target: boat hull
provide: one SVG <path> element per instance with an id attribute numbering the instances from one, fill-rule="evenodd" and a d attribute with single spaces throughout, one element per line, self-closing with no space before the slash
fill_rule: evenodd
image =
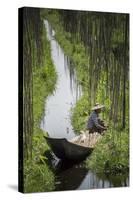
<path id="1" fill-rule="evenodd" d="M 82 160 L 84 159 L 92 153 L 93 149 L 93 148 L 86 147 L 76 144 L 73 143 L 68 141 L 67 139 L 63 138 L 51 138 L 44 136 L 48 144 L 51 148 L 51 149 L 56 156 L 60 159 L 64 160 L 68 159 L 66 160 L 76 160 L 74 161 Z"/>

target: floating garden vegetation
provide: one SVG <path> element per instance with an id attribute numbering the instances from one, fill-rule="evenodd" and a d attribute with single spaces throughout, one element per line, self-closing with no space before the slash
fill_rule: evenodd
<path id="1" fill-rule="evenodd" d="M 54 175 L 52 171 L 47 163 L 48 158 L 44 156 L 44 152 L 48 150 L 49 148 L 45 141 L 43 137 L 43 132 L 40 128 L 40 121 L 42 116 L 45 111 L 44 109 L 44 105 L 48 96 L 53 92 L 56 84 L 57 76 L 54 66 L 51 59 L 51 54 L 50 43 L 47 41 L 46 36 L 45 28 L 41 16 L 40 9 L 34 9 L 25 8 L 24 17 L 24 30 L 23 34 L 24 46 L 24 83 L 23 90 L 24 112 L 24 117 L 25 123 L 24 130 L 24 136 L 23 140 L 24 142 L 24 192 L 35 192 L 50 191 L 54 190 Z"/>
<path id="2" fill-rule="evenodd" d="M 88 167 L 97 171 L 102 172 L 106 170 L 115 173 L 122 171 L 128 172 L 129 164 L 129 89 L 129 47 L 129 18 L 128 14 L 106 13 L 102 14 L 100 13 L 76 11 L 57 10 L 53 11 L 49 10 L 47 13 L 47 18 L 56 32 L 55 37 L 74 64 L 76 70 L 77 80 L 77 84 L 82 85 L 83 95 L 72 110 L 72 124 L 77 134 L 81 130 L 86 128 L 86 122 L 92 106 L 97 102 L 104 104 L 106 108 L 103 117 L 105 119 L 109 126 L 108 130 L 102 140 L 101 140 L 92 154 L 91 158 L 88 158 L 86 162 Z"/>

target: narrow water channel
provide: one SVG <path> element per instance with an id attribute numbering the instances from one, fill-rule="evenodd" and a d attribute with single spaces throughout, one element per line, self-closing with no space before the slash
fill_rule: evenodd
<path id="1" fill-rule="evenodd" d="M 55 39 L 54 37 L 55 33 L 48 21 L 44 20 L 44 24 L 47 32 L 47 37 L 50 42 L 51 46 L 51 53 L 52 59 L 56 69 L 58 75 L 58 79 L 55 91 L 52 95 L 48 97 L 45 109 L 45 114 L 41 122 L 41 128 L 49 133 L 49 137 L 72 139 L 75 135 L 74 131 L 71 124 L 71 109 L 75 104 L 82 94 L 81 87 L 77 85 L 76 77 L 76 73 L 68 57 L 65 55 L 63 50 Z M 72 166 L 66 167 L 56 173 L 56 190 L 75 190 L 99 188 L 106 188 L 113 187 L 128 186 L 128 179 L 125 175 L 119 176 L 106 176 L 103 174 L 98 175 L 91 171 L 86 168 L 84 162 Z"/>
<path id="2" fill-rule="evenodd" d="M 75 134 L 71 125 L 70 115 L 70 111 L 71 109 L 75 104 L 77 100 L 81 94 L 81 90 L 80 86 L 77 86 L 76 81 L 76 77 L 74 69 L 71 64 L 69 59 L 64 53 L 62 49 L 58 43 L 54 38 L 54 32 L 51 28 L 51 27 L 46 20 L 45 22 L 45 26 L 47 31 L 47 36 L 50 41 L 51 45 L 51 51 L 53 62 L 57 71 L 58 79 L 56 86 L 56 90 L 55 90 L 53 95 L 49 96 L 47 101 L 46 108 L 46 112 L 44 118 L 41 123 L 41 128 L 47 131 L 51 137 L 55 137 L 60 138 L 64 137 L 68 139 L 74 138 Z"/>

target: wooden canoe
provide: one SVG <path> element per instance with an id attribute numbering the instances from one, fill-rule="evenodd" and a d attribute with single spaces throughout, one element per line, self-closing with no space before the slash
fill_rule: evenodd
<path id="1" fill-rule="evenodd" d="M 44 136 L 44 137 L 46 140 L 48 144 L 51 148 L 51 149 L 56 156 L 60 159 L 64 160 L 68 159 L 66 160 L 73 160 L 77 161 L 78 160 L 82 160 L 84 159 L 92 153 L 93 149 L 93 148 L 83 146 L 79 145 L 67 140 L 68 139 L 62 138 L 52 138 Z"/>

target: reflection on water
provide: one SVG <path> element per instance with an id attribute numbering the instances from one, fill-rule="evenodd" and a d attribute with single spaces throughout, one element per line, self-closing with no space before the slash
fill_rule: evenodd
<path id="1" fill-rule="evenodd" d="M 56 137 L 60 138 L 64 137 L 69 139 L 74 137 L 75 135 L 71 125 L 70 116 L 70 110 L 73 106 L 81 94 L 81 88 L 77 86 L 76 82 L 76 78 L 75 74 L 74 69 L 68 57 L 64 55 L 64 53 L 57 41 L 55 39 L 54 40 L 52 35 L 53 31 L 52 31 L 50 26 L 46 20 L 45 23 L 48 37 L 51 43 L 51 48 L 52 58 L 58 75 L 58 79 L 57 83 L 56 88 L 53 95 L 49 96 L 46 106 L 46 110 L 44 118 L 41 123 L 41 128 L 47 131 L 51 137 Z"/>
<path id="2" fill-rule="evenodd" d="M 77 83 L 76 77 L 76 73 L 72 64 L 70 60 L 64 53 L 58 42 L 54 39 L 55 33 L 52 29 L 49 23 L 45 19 L 44 23 L 47 31 L 47 36 L 50 41 L 52 58 L 58 75 L 58 79 L 57 83 L 56 88 L 53 95 L 49 96 L 46 105 L 45 111 L 45 115 L 41 122 L 41 128 L 49 133 L 51 137 L 72 139 L 75 135 L 75 134 L 71 125 L 70 117 L 70 111 L 71 109 L 82 94 L 81 88 Z M 102 174 L 97 174 L 93 172 L 88 170 L 83 163 L 72 165 L 69 163 L 62 163 L 59 170 L 56 173 L 56 190 L 76 190 L 98 188 L 104 188 L 113 187 L 128 186 L 128 179 L 126 175 L 118 176 L 106 176 Z M 55 159 L 56 163 L 59 161 Z"/>
<path id="3" fill-rule="evenodd" d="M 56 182 L 56 189 L 57 191 L 62 190 L 82 190 L 89 189 L 104 188 L 117 187 L 121 187 L 128 186 L 129 184 L 129 179 L 128 179 L 126 174 L 124 175 L 116 175 L 118 176 L 113 175 L 97 174 L 89 170 L 85 167 L 84 163 L 79 163 L 81 164 L 76 164 L 71 167 L 67 169 L 67 166 L 65 170 L 65 167 L 57 173 Z"/>

